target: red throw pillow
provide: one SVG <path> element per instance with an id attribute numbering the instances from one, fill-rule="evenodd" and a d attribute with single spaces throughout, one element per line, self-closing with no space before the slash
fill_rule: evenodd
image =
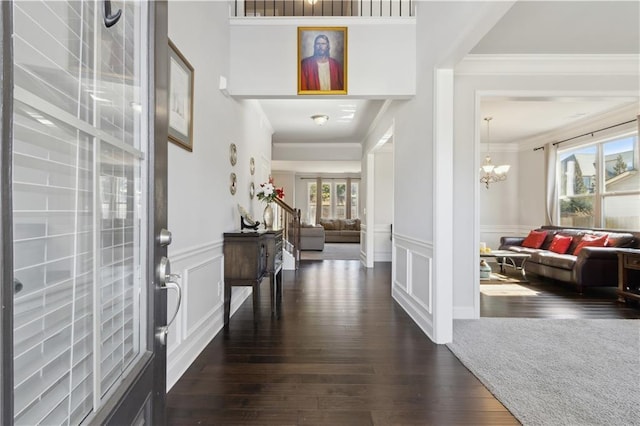
<path id="1" fill-rule="evenodd" d="M 556 234 L 553 238 L 549 250 L 560 254 L 565 254 L 570 245 L 572 241 L 572 236 L 567 236 Z"/>
<path id="2" fill-rule="evenodd" d="M 541 247 L 544 241 L 548 231 L 540 231 L 532 230 L 522 243 L 522 247 L 525 247 L 537 249 Z"/>
<path id="3" fill-rule="evenodd" d="M 588 246 L 597 247 L 604 247 L 607 239 L 607 235 L 598 236 L 594 235 L 587 234 L 583 236 L 580 242 L 575 249 L 573 253 L 574 255 L 578 255 L 581 249 Z"/>

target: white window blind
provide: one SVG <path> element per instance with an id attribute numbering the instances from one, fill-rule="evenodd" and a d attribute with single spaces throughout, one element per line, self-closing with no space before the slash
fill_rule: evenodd
<path id="1" fill-rule="evenodd" d="M 14 416 L 16 424 L 79 424 L 95 410 L 141 352 L 141 294 L 144 277 L 138 265 L 145 263 L 142 188 L 145 164 L 142 141 L 146 139 L 146 126 L 140 113 L 140 94 L 145 92 L 145 57 L 146 5 L 136 2 L 117 3 L 122 12 L 121 22 L 109 29 L 104 28 L 100 2 L 30 2 L 14 2 L 14 61 L 15 85 L 13 166 L 14 274 L 23 287 L 14 297 Z"/>

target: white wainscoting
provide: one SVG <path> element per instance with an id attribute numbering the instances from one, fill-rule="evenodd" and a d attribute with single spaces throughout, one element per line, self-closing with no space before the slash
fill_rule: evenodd
<path id="1" fill-rule="evenodd" d="M 374 262 L 391 262 L 392 258 L 391 224 L 376 224 L 374 228 Z"/>
<path id="2" fill-rule="evenodd" d="M 433 340 L 433 243 L 421 241 L 405 236 L 394 234 L 392 251 L 393 255 L 392 286 L 392 296 L 402 307 L 423 331 Z"/>
<path id="3" fill-rule="evenodd" d="M 176 318 L 169 330 L 167 352 L 167 392 L 172 387 L 205 347 L 223 327 L 223 244 L 221 240 L 210 244 L 194 247 L 174 253 L 169 252 L 173 273 L 181 274 L 179 283 L 182 289 L 182 302 Z M 251 293 L 251 287 L 234 287 L 231 303 L 231 316 Z M 172 291 L 168 293 L 168 316 L 174 312 L 178 296 Z"/>
<path id="4" fill-rule="evenodd" d="M 500 242 L 500 238 L 503 236 L 526 236 L 531 229 L 535 229 L 539 226 L 516 225 L 480 225 L 480 242 L 485 242 L 487 246 L 493 249 L 498 249 Z"/>

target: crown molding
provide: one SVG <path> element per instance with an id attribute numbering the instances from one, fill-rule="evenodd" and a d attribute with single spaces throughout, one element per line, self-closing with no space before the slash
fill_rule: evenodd
<path id="1" fill-rule="evenodd" d="M 507 55 L 479 54 L 469 54 L 455 67 L 455 75 L 459 76 L 464 75 L 640 75 L 640 54 L 597 54 L 589 55 L 581 54 L 569 55 L 547 54 L 543 55 L 539 54 L 526 55 L 520 54 Z"/>
<path id="2" fill-rule="evenodd" d="M 638 117 L 640 105 L 636 104 L 622 107 L 596 117 L 585 118 L 570 125 L 541 134 L 521 141 L 518 145 L 520 151 L 526 151 L 546 145 L 547 143 L 554 142 L 574 137 L 578 135 L 604 128 L 628 121 Z M 597 133 L 598 139 L 617 136 L 637 131 L 638 123 L 631 123 Z M 584 143 L 586 139 L 577 139 L 574 143 L 568 142 L 561 147 L 565 148 L 575 145 Z"/>
<path id="3" fill-rule="evenodd" d="M 329 148 L 334 149 L 355 148 L 362 149 L 362 144 L 355 142 L 314 142 L 273 142 L 273 147 L 300 148 Z"/>

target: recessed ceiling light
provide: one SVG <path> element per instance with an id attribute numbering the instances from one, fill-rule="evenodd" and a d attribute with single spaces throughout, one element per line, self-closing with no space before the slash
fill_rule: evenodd
<path id="1" fill-rule="evenodd" d="M 329 116 L 324 114 L 315 114 L 317 115 L 312 115 L 311 118 L 317 125 L 321 126 L 325 124 L 329 119 Z"/>

